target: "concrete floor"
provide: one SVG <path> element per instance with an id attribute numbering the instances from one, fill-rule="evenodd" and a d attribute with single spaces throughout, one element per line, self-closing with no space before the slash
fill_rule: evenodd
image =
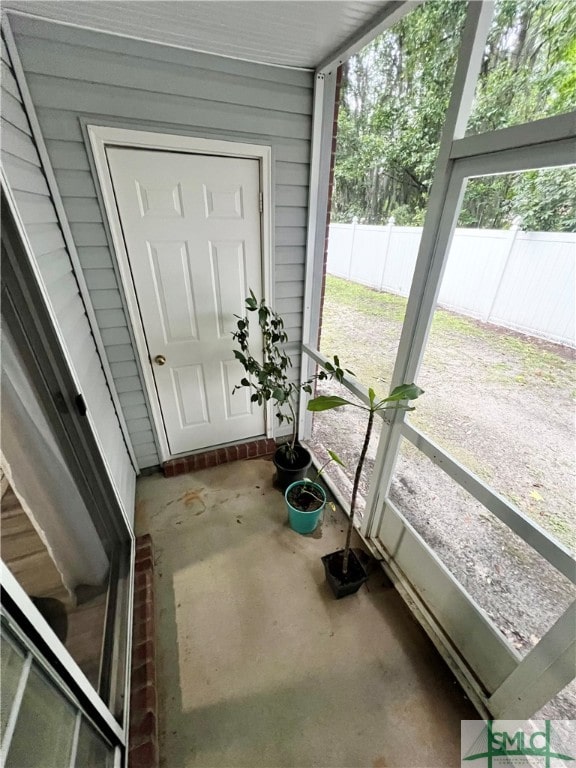
<path id="1" fill-rule="evenodd" d="M 152 534 L 156 558 L 157 663 L 161 764 L 166 768 L 264 768 L 324 766 L 332 768 L 417 768 L 460 766 L 460 720 L 478 717 L 449 671 L 378 566 L 359 593 L 336 602 L 325 583 L 320 556 L 343 546 L 344 517 L 328 512 L 319 536 L 303 537 L 287 526 L 283 497 L 272 487 L 273 465 L 268 461 L 252 459 L 169 479 L 158 474 L 138 480 L 137 532 Z"/>

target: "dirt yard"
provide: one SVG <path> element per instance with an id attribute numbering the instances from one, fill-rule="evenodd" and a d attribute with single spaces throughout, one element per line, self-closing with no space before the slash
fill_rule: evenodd
<path id="1" fill-rule="evenodd" d="M 574 351 L 439 309 L 436 314 L 418 383 L 425 391 L 411 417 L 412 423 L 566 546 L 573 549 L 576 539 L 576 521 L 574 516 L 575 456 L 574 398 L 576 393 L 576 369 Z M 541 638 L 576 596 L 573 585 L 410 444 L 404 440 L 391 490 L 391 498 L 510 642 L 523 655 Z M 342 364 L 354 371 L 360 381 L 382 393 L 387 393 L 407 300 L 329 276 L 325 299 L 321 349 L 327 355 L 338 354 Z M 365 429 L 365 412 L 349 407 L 315 417 L 314 444 L 319 453 L 325 446 L 339 453 L 348 466 L 347 476 L 339 470 L 334 477 L 347 495 Z M 576 696 L 573 689 L 558 696 L 547 716 L 576 718 Z M 368 472 L 373 465 L 376 443 L 374 438 L 368 456 Z"/>

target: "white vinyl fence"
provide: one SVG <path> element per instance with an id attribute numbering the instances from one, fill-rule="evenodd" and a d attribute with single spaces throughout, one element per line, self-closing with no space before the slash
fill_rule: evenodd
<path id="1" fill-rule="evenodd" d="M 576 347 L 576 233 L 523 232 L 514 226 L 511 230 L 456 229 L 438 299 L 441 306 L 478 319 L 545 339 Z M 359 225 L 355 224 L 332 224 L 330 228 L 327 273 L 388 292 L 408 297 L 423 228 L 413 227 Z"/>

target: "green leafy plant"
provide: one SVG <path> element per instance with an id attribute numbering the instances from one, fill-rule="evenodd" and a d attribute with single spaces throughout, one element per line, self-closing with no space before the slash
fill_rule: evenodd
<path id="1" fill-rule="evenodd" d="M 318 482 L 318 480 L 327 466 L 333 462 L 343 467 L 347 466 L 344 463 L 336 453 L 328 449 L 329 458 L 318 470 L 313 482 Z"/>
<path id="2" fill-rule="evenodd" d="M 305 479 L 302 481 L 302 485 L 297 488 L 298 492 L 291 501 L 293 507 L 295 502 L 297 505 L 302 497 L 308 496 L 316 501 L 321 506 L 325 500 L 314 492 L 314 484 L 317 484 L 320 477 L 327 466 L 333 462 L 345 467 L 343 462 L 335 452 L 328 450 L 329 458 L 318 470 L 313 480 Z M 335 510 L 335 506 L 330 501 L 330 504 Z"/>
<path id="3" fill-rule="evenodd" d="M 284 322 L 280 315 L 268 307 L 264 298 L 259 302 L 251 289 L 250 295 L 245 301 L 247 313 L 255 313 L 262 336 L 263 352 L 261 361 L 250 350 L 250 314 L 237 318 L 236 330 L 231 333 L 239 348 L 234 350 L 235 357 L 243 366 L 247 376 L 241 379 L 240 384 L 234 387 L 233 393 L 246 386 L 252 391 L 251 400 L 262 406 L 270 400 L 274 405 L 279 423 L 292 424 L 292 434 L 288 443 L 280 447 L 289 461 L 293 461 L 295 456 L 296 434 L 296 404 L 300 389 L 312 395 L 312 384 L 316 379 L 323 380 L 329 378 L 342 382 L 345 371 L 352 372 L 341 368 L 338 357 L 334 356 L 333 363 L 327 363 L 325 368 L 304 382 L 298 383 L 290 380 L 289 370 L 292 366 L 291 359 L 284 349 L 289 337 L 284 328 Z"/>
<path id="4" fill-rule="evenodd" d="M 350 544 L 353 527 L 357 495 L 362 471 L 372 431 L 375 414 L 385 410 L 393 410 L 412 411 L 416 409 L 404 403 L 417 399 L 424 391 L 414 384 L 403 384 L 396 387 L 387 398 L 378 399 L 373 389 L 369 389 L 369 405 L 359 404 L 338 396 L 331 395 L 315 397 L 308 404 L 308 410 L 315 412 L 320 412 L 350 405 L 369 412 L 368 421 L 364 441 L 356 469 L 353 487 L 349 520 L 343 559 L 342 572 L 345 576 L 348 571 L 348 563 L 350 551 Z"/>

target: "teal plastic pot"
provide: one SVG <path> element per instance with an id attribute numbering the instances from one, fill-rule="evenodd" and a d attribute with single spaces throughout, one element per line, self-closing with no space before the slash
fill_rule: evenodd
<path id="1" fill-rule="evenodd" d="M 308 534 L 313 532 L 316 528 L 326 503 L 326 495 L 324 489 L 319 485 L 308 479 L 296 481 L 289 485 L 285 492 L 285 499 L 288 511 L 290 527 L 295 531 L 301 534 Z M 319 508 L 309 512 L 297 509 L 291 505 L 288 499 L 291 491 L 299 486 L 309 487 L 315 494 L 323 499 L 323 503 Z"/>

